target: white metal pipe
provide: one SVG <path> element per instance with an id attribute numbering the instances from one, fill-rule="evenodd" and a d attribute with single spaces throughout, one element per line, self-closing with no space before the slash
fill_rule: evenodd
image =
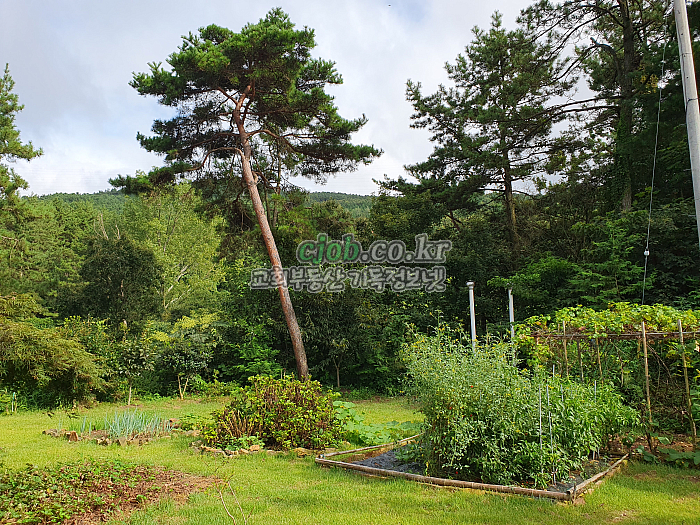
<path id="1" fill-rule="evenodd" d="M 508 288 L 509 312 L 510 331 L 511 337 L 511 341 L 514 340 L 514 302 L 512 292 L 512 287 Z"/>
<path id="2" fill-rule="evenodd" d="M 469 290 L 470 312 L 471 329 L 471 333 L 472 345 L 474 351 L 476 348 L 476 328 L 475 311 L 474 288 L 475 283 L 470 280 L 467 284 Z"/>
<path id="3" fill-rule="evenodd" d="M 700 244 L 700 113 L 692 50 L 691 36 L 689 28 L 686 6 L 684 0 L 674 0 L 674 13 L 677 30 L 686 115 L 687 128 L 696 215 L 696 220 L 698 232 L 698 241 Z"/>

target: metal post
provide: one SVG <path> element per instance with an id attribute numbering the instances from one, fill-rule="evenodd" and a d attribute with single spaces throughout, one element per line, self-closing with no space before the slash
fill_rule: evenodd
<path id="1" fill-rule="evenodd" d="M 510 331 L 511 337 L 511 341 L 514 340 L 514 304 L 512 292 L 512 288 L 510 285 L 508 288 L 509 312 Z"/>
<path id="2" fill-rule="evenodd" d="M 472 345 L 474 351 L 476 348 L 476 325 L 475 314 L 474 287 L 475 283 L 470 280 L 467 284 L 469 290 L 470 312 L 471 329 L 471 333 Z"/>
<path id="3" fill-rule="evenodd" d="M 677 30 L 686 115 L 687 128 L 694 196 L 698 234 L 698 240 L 700 243 L 700 114 L 692 51 L 691 37 L 689 27 L 685 0 L 674 0 L 674 13 Z"/>

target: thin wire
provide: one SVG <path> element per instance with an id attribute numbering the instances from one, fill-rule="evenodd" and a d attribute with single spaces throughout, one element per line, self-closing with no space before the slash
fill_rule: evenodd
<path id="1" fill-rule="evenodd" d="M 657 113 L 657 120 L 653 164 L 650 197 L 648 217 L 648 221 L 646 243 L 644 254 L 644 271 L 642 297 L 641 304 L 644 305 L 645 301 L 646 280 L 647 276 L 648 258 L 650 253 L 649 249 L 653 196 L 657 155 L 659 130 L 661 105 L 662 99 L 662 88 L 660 82 L 663 80 L 665 72 L 665 55 L 667 40 L 664 45 L 661 65 L 662 63 L 661 75 L 658 80 L 657 84 L 659 89 L 659 99 Z"/>

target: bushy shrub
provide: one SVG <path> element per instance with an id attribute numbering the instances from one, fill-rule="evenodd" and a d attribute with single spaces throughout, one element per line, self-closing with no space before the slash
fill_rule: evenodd
<path id="1" fill-rule="evenodd" d="M 323 393 L 319 382 L 313 381 L 299 381 L 290 376 L 279 379 L 263 376 L 250 377 L 251 384 L 237 392 L 229 405 L 220 411 L 214 413 L 214 422 L 212 427 L 203 431 L 202 435 L 211 444 L 226 447 L 238 442 L 243 436 L 255 436 L 264 442 L 266 446 L 279 449 L 302 447 L 314 449 L 320 449 L 337 443 L 342 431 L 341 424 L 335 416 L 335 409 L 333 402 L 339 395 L 334 393 Z"/>
<path id="2" fill-rule="evenodd" d="M 453 333 L 441 326 L 433 337 L 418 335 L 404 350 L 414 392 L 418 397 L 425 415 L 423 451 L 431 475 L 505 484 L 521 481 L 533 481 L 538 485 L 545 485 L 555 471 L 559 477 L 580 464 L 592 451 L 601 449 L 614 435 L 637 424 L 638 418 L 636 411 L 623 405 L 618 394 L 606 387 L 592 387 L 517 369 L 507 344 L 480 346 L 474 352 L 469 345 L 462 345 L 463 334 Z"/>
<path id="3" fill-rule="evenodd" d="M 65 337 L 61 330 L 53 327 L 37 328 L 35 324 L 49 314 L 30 296 L 25 294 L 15 294 L 8 296 L 0 296 L 0 385 L 27 398 L 32 397 L 39 406 L 52 406 L 63 403 L 87 400 L 103 387 L 102 370 L 94 356 L 87 352 L 83 346 L 75 340 Z"/>

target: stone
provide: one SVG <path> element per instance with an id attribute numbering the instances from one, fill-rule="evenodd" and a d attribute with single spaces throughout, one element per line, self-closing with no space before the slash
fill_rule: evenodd
<path id="1" fill-rule="evenodd" d="M 257 444 L 249 446 L 249 450 L 252 452 L 258 452 L 261 450 L 261 446 Z"/>
<path id="2" fill-rule="evenodd" d="M 69 442 L 78 442 L 79 440 L 79 438 L 76 431 L 71 431 L 67 434 L 67 438 Z"/>
<path id="3" fill-rule="evenodd" d="M 294 449 L 293 448 L 293 452 L 298 456 L 296 457 L 304 457 L 313 455 L 313 451 L 310 450 L 302 447 L 298 447 Z"/>
<path id="4" fill-rule="evenodd" d="M 123 447 L 126 446 L 128 441 L 126 437 L 120 437 L 115 441 L 118 445 Z"/>

